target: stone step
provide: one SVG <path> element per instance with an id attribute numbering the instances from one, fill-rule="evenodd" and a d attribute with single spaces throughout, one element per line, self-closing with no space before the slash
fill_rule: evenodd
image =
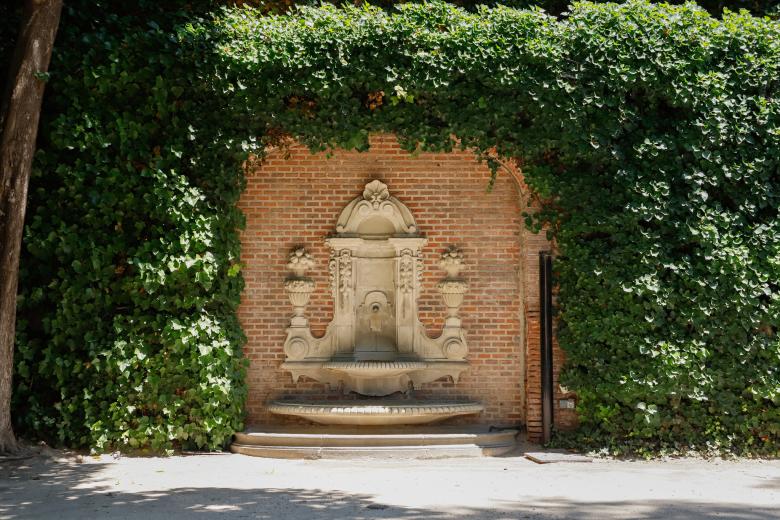
<path id="1" fill-rule="evenodd" d="M 339 458 L 360 459 L 364 458 L 381 459 L 418 459 L 464 457 L 497 456 L 511 452 L 516 446 L 517 430 L 510 429 L 489 431 L 488 427 L 460 426 L 387 428 L 383 427 L 311 427 L 291 426 L 287 428 L 274 427 L 260 428 L 236 434 L 230 451 L 247 455 L 274 458 L 334 459 Z"/>

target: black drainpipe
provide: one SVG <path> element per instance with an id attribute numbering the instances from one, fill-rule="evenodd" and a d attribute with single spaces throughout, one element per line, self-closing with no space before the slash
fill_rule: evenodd
<path id="1" fill-rule="evenodd" d="M 540 252 L 540 317 L 541 327 L 540 336 L 541 358 L 541 388 L 542 410 L 542 440 L 545 444 L 550 441 L 553 422 L 553 349 L 552 341 L 553 335 L 552 292 L 552 255 L 548 252 Z"/>

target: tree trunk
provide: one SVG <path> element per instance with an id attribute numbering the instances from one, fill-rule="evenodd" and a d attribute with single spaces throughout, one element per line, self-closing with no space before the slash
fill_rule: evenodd
<path id="1" fill-rule="evenodd" d="M 21 25 L 0 111 L 0 208 L 0 453 L 17 451 L 18 445 L 12 429 L 10 408 L 12 389 L 13 361 L 19 260 L 28 189 L 45 81 L 45 74 L 48 68 L 62 7 L 62 0 L 26 0 Z"/>

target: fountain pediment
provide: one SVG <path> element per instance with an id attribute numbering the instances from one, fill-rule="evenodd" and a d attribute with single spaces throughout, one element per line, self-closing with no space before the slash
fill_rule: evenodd
<path id="1" fill-rule="evenodd" d="M 368 183 L 365 187 L 362 196 L 355 199 L 346 206 L 337 220 L 336 233 L 340 236 L 345 237 L 352 236 L 373 239 L 392 236 L 400 236 L 417 237 L 417 226 L 410 210 L 396 198 L 390 195 L 388 187 L 378 179 Z"/>

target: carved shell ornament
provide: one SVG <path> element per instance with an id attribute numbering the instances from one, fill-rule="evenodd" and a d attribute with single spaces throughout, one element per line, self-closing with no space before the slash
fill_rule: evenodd
<path id="1" fill-rule="evenodd" d="M 390 195 L 388 188 L 385 184 L 378 180 L 374 180 L 366 185 L 363 193 L 363 197 L 365 200 L 370 202 L 374 210 L 378 210 L 382 202 L 389 199 Z"/>
<path id="2" fill-rule="evenodd" d="M 385 183 L 376 178 L 365 185 L 361 197 L 355 199 L 346 206 L 339 217 L 336 227 L 337 234 L 358 235 L 371 234 L 373 233 L 361 227 L 365 222 L 373 220 L 375 224 L 380 220 L 374 217 L 381 217 L 388 221 L 372 234 L 384 235 L 392 234 L 399 235 L 417 235 L 417 228 L 412 215 L 408 208 L 393 196 Z"/>

